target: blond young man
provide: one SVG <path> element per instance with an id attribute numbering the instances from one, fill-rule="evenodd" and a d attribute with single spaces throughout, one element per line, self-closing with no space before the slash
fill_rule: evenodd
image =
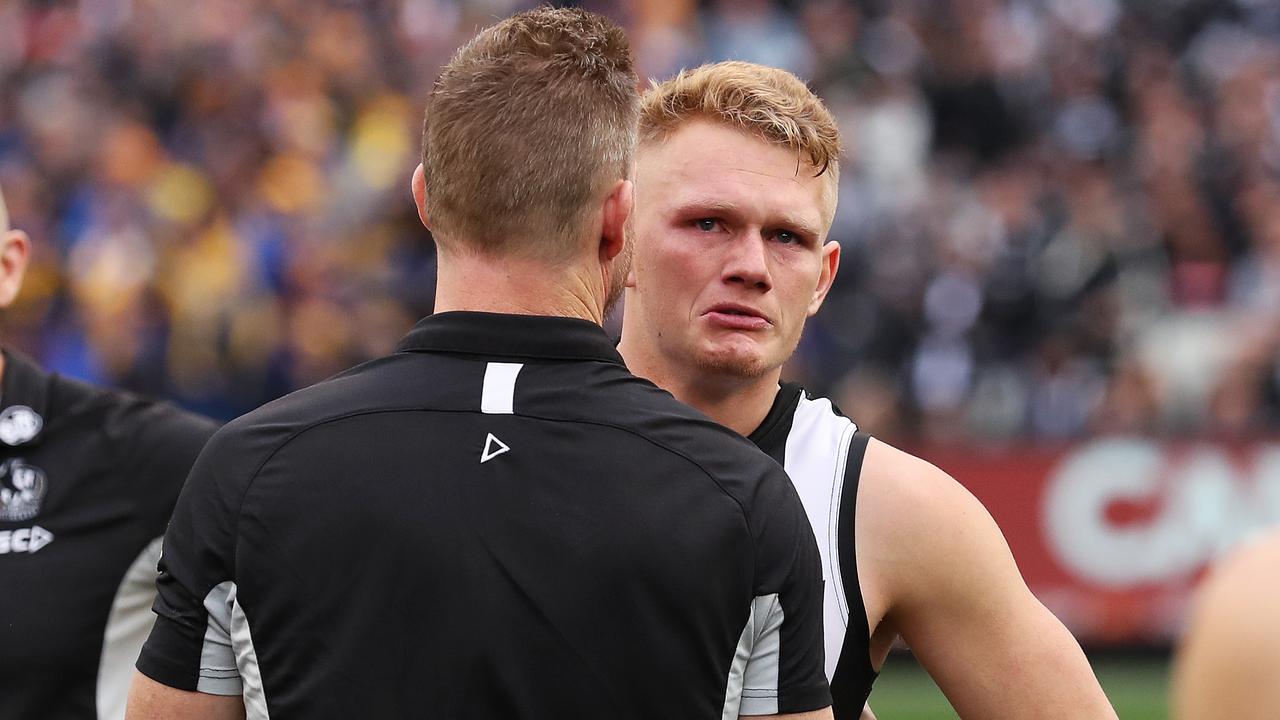
<path id="1" fill-rule="evenodd" d="M 837 717 L 857 718 L 892 643 L 903 637 L 963 718 L 1110 718 L 1115 717 L 1074 637 L 1028 592 L 999 529 L 977 499 L 937 467 L 862 434 L 829 403 L 779 379 L 782 365 L 794 351 L 806 319 L 818 311 L 839 269 L 840 246 L 826 240 L 836 207 L 839 137 L 832 115 L 799 79 L 783 71 L 737 61 L 701 67 L 653 87 L 643 99 L 637 162 L 634 263 L 628 281 L 620 349 L 630 369 L 755 442 L 785 466 L 804 502 L 822 552 L 825 579 L 826 659 Z"/>
<path id="2" fill-rule="evenodd" d="M 1172 717 L 1178 720 L 1270 720 L 1280 716 L 1280 612 L 1275 601 L 1280 592 L 1280 532 L 1273 532 L 1232 552 L 1215 567 L 1197 597 L 1196 606 L 1178 652 L 1172 683 Z"/>
<path id="3" fill-rule="evenodd" d="M 627 275 L 626 235 L 638 93 L 627 38 L 611 20 L 581 10 L 540 8 L 487 27 L 446 64 L 427 103 L 422 162 L 412 180 L 414 200 L 440 251 L 435 315 L 420 321 L 396 352 L 272 403 L 233 422 L 212 440 L 190 476 L 165 539 L 155 628 L 141 654 L 130 718 L 682 718 L 715 720 L 745 713 L 831 717 L 822 659 L 822 582 L 818 551 L 799 499 L 783 471 L 750 444 L 627 372 L 601 322 Z"/>

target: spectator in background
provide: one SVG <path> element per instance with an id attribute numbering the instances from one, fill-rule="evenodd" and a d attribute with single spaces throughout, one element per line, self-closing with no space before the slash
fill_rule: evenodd
<path id="1" fill-rule="evenodd" d="M 45 370 L 7 345 L 0 355 L 0 589 L 0 676 L 5 678 L 0 698 L 0 718 L 122 719 L 133 664 L 155 619 L 151 612 L 162 536 L 179 493 L 196 456 L 217 427 L 208 419 L 126 393 L 99 389 Z M 10 229 L 4 198 L 0 193 L 0 308 L 7 308 L 21 290 L 32 242 L 24 232 Z"/>
<path id="2" fill-rule="evenodd" d="M 832 235 L 845 245 L 846 271 L 799 349 L 790 374 L 825 394 L 851 379 L 899 399 L 890 417 L 899 435 L 929 439 L 1071 439 L 1110 425 L 1104 410 L 1143 397 L 1126 427 L 1154 433 L 1212 431 L 1220 384 L 1240 362 L 1255 368 L 1257 407 L 1230 423 L 1236 435 L 1280 429 L 1280 364 L 1277 238 L 1270 209 L 1280 195 L 1279 11 L 1257 0 L 1147 5 L 1109 1 L 914 2 L 594 0 L 585 3 L 631 22 L 642 69 L 658 78 L 711 59 L 748 59 L 794 69 L 828 102 L 851 145 Z M 11 314 L 9 335 L 60 371 L 175 397 L 228 418 L 388 348 L 413 319 L 430 311 L 436 258 L 396 180 L 413 166 L 413 112 L 432 72 L 477 25 L 532 3 L 526 0 L 381 0 L 363 3 L 227 0 L 178 6 L 158 0 L 60 2 L 0 6 L 0 177 L 20 191 L 11 204 L 26 228 L 51 241 L 34 259 L 28 295 Z"/>

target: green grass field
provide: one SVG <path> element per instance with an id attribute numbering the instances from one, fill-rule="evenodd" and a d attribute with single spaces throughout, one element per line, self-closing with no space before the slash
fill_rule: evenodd
<path id="1" fill-rule="evenodd" d="M 1167 719 L 1168 659 L 1156 657 L 1103 657 L 1091 659 L 1095 672 L 1121 720 L 1163 720 Z M 958 717 L 935 685 L 910 654 L 895 652 L 885 665 L 871 695 L 871 705 L 879 720 L 944 720 Z"/>

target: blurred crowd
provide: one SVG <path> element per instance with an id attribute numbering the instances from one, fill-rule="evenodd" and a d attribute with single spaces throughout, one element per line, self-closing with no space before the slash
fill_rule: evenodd
<path id="1" fill-rule="evenodd" d="M 662 78 L 703 61 L 736 58 L 789 68 L 808 80 L 839 117 L 847 149 L 833 238 L 844 246 L 840 279 L 787 373 L 833 395 L 845 411 L 874 433 L 939 442 L 1020 439 L 1059 441 L 1096 433 L 1187 434 L 1244 437 L 1280 431 L 1280 151 L 1280 5 L 1269 0 L 793 0 L 622 0 L 579 3 L 621 19 L 630 30 L 644 76 Z M 530 4 L 513 0 L 205 0 L 189 4 L 160 0 L 0 1 L 0 178 L 15 224 L 33 236 L 37 252 L 20 303 L 1 318 L 0 338 L 68 374 L 164 396 L 224 419 L 390 349 L 416 319 L 432 311 L 435 253 L 408 194 L 425 98 L 440 64 L 480 26 Z"/>

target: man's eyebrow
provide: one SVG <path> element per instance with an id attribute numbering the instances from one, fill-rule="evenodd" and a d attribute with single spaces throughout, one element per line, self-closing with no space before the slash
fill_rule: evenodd
<path id="1" fill-rule="evenodd" d="M 802 234 L 811 236 L 815 238 L 820 237 L 819 225 L 800 216 L 785 214 L 778 217 L 777 222 L 769 223 L 772 225 L 779 225 L 785 228 L 793 228 Z"/>
<path id="2" fill-rule="evenodd" d="M 734 217 L 743 215 L 741 206 L 733 202 L 715 198 L 698 196 L 677 200 L 672 214 L 679 216 L 702 214 L 711 216 L 720 215 Z M 780 227 L 793 230 L 805 235 L 810 235 L 816 238 L 821 235 L 820 224 L 802 216 L 785 212 L 770 217 L 765 226 L 771 228 Z"/>
<path id="3" fill-rule="evenodd" d="M 677 201 L 674 212 L 678 214 L 685 214 L 699 212 L 703 212 L 711 214 L 740 214 L 740 208 L 736 203 L 708 197 L 691 197 Z"/>

